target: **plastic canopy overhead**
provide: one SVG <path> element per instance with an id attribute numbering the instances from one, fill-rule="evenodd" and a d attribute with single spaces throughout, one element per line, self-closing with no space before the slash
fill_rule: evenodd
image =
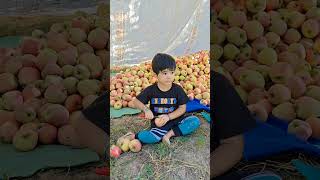
<path id="1" fill-rule="evenodd" d="M 174 56 L 179 56 L 196 52 L 202 50 L 210 50 L 210 46 L 210 0 L 152 0 L 111 0 L 110 5 L 110 34 L 111 38 L 110 51 L 111 66 L 135 65 L 151 59 L 157 53 L 167 53 Z"/>

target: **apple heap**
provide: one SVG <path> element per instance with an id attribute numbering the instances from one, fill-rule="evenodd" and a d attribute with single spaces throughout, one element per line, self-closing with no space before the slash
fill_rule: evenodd
<path id="1" fill-rule="evenodd" d="M 110 149 L 110 156 L 116 158 L 118 158 L 121 154 L 121 153 L 130 151 L 133 152 L 137 152 L 141 151 L 142 147 L 142 146 L 141 142 L 137 139 L 134 139 L 134 134 L 132 134 L 132 135 L 124 137 L 121 137 L 117 140 L 116 145 L 112 145 Z"/>
<path id="2" fill-rule="evenodd" d="M 105 18 L 109 8 L 104 4 L 99 4 L 97 10 L 97 14 L 89 14 L 79 11 L 75 13 L 72 20 L 64 22 L 58 22 L 51 25 L 48 32 L 36 28 L 29 37 L 24 37 L 19 47 L 15 48 L 0 48 L 0 141 L 4 143 L 12 143 L 15 148 L 20 151 L 30 151 L 37 147 L 38 144 L 61 144 L 79 148 L 83 148 L 77 135 L 73 123 L 81 110 L 91 104 L 102 92 L 106 90 L 106 77 L 102 74 L 109 69 L 109 29 L 109 25 Z"/>
<path id="3" fill-rule="evenodd" d="M 200 100 L 202 104 L 208 105 L 210 102 L 210 76 L 209 51 L 200 51 L 193 54 L 182 56 L 175 57 L 176 62 L 177 66 L 175 74 L 175 78 L 174 83 L 181 85 L 187 94 L 190 99 L 196 98 Z M 157 79 L 155 75 L 152 71 L 151 65 L 151 61 L 147 61 L 137 65 L 136 65 L 122 69 L 115 76 L 111 77 L 110 82 L 110 105 L 116 109 L 120 109 L 123 107 L 133 107 L 132 100 L 144 89 L 150 85 L 156 82 Z"/>
<path id="4" fill-rule="evenodd" d="M 222 74 L 226 77 L 235 88 L 244 103 L 247 105 L 253 116 L 262 121 L 266 121 L 269 113 L 289 123 L 288 133 L 292 133 L 305 141 L 310 137 L 319 138 L 320 120 L 320 19 L 320 9 L 316 0 L 298 0 L 294 1 L 270 0 L 248 0 L 244 1 L 228 0 L 217 0 L 212 5 L 211 38 L 211 44 L 212 58 L 210 59 L 213 70 Z"/>

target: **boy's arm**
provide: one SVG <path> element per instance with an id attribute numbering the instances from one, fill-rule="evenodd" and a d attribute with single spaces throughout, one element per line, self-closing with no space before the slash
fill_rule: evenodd
<path id="1" fill-rule="evenodd" d="M 168 114 L 167 114 L 169 118 L 169 120 L 175 119 L 183 115 L 184 113 L 185 115 L 186 109 L 186 104 L 182 104 L 184 105 L 181 105 L 174 111 Z"/>
<path id="2" fill-rule="evenodd" d="M 177 88 L 178 96 L 177 94 L 178 99 L 178 103 L 179 107 L 174 111 L 170 113 L 167 114 L 168 120 L 176 119 L 177 118 L 185 114 L 186 112 L 186 103 L 187 103 L 189 99 L 187 95 L 184 91 L 182 87 L 181 86 L 177 86 Z"/>
<path id="3" fill-rule="evenodd" d="M 230 169 L 241 160 L 244 146 L 243 135 L 237 135 L 223 140 L 221 140 L 221 144 L 212 152 L 211 151 L 210 162 L 210 177 L 213 178 L 218 176 L 224 173 Z"/>
<path id="4" fill-rule="evenodd" d="M 256 124 L 255 120 L 246 106 L 242 101 L 235 89 L 230 83 L 224 76 L 220 74 L 215 72 L 211 72 L 211 89 L 213 93 L 213 96 L 211 96 L 211 106 L 213 109 L 211 112 L 211 116 L 213 120 L 213 128 L 211 128 L 211 135 L 214 134 L 215 138 L 220 144 L 211 154 L 210 169 L 211 167 L 211 176 L 215 177 L 222 174 L 232 168 L 235 164 L 241 160 L 243 154 L 244 148 L 244 139 L 243 134 L 248 131 L 254 128 Z"/>
<path id="5" fill-rule="evenodd" d="M 136 98 L 134 98 L 133 103 L 135 108 L 137 108 L 145 112 L 148 110 L 150 110 L 147 106 Z"/>

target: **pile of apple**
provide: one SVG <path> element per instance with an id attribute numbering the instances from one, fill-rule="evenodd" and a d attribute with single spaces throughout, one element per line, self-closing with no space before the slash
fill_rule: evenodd
<path id="1" fill-rule="evenodd" d="M 306 140 L 311 136 L 315 138 L 320 138 L 320 25 L 320 8 L 317 7 L 317 0 L 243 0 L 239 1 L 223 0 L 217 0 L 212 4 L 213 12 L 213 17 L 211 23 L 211 50 L 213 55 L 212 62 L 215 71 L 222 73 L 232 83 L 244 102 L 247 104 L 250 111 L 261 120 L 266 121 L 269 113 L 290 123 L 288 131 L 295 134 L 302 139 Z"/>
<path id="2" fill-rule="evenodd" d="M 190 99 L 196 98 L 200 100 L 202 104 L 208 105 L 210 102 L 210 76 L 209 51 L 199 51 L 199 52 L 185 56 L 181 56 L 175 57 L 177 66 L 176 71 L 174 83 L 175 83 L 183 87 Z M 151 61 L 147 61 L 140 64 L 132 66 L 122 70 L 113 77 L 111 77 L 110 84 L 110 105 L 116 109 L 120 109 L 123 107 L 129 107 L 133 108 L 132 100 L 144 89 L 150 85 L 156 82 L 157 79 L 154 73 L 152 72 Z"/>
<path id="3" fill-rule="evenodd" d="M 110 156 L 116 158 L 117 158 L 124 152 L 128 152 L 129 150 L 132 152 L 137 152 L 141 151 L 142 147 L 142 146 L 141 142 L 137 139 L 134 139 L 134 134 L 133 134 L 128 137 L 121 137 L 117 140 L 116 145 L 112 145 L 110 149 Z"/>
<path id="4" fill-rule="evenodd" d="M 31 37 L 24 37 L 19 48 L 9 48 L 0 50 L 0 141 L 4 143 L 12 143 L 19 151 L 28 151 L 33 149 L 39 144 L 51 144 L 58 143 L 77 147 L 81 147 L 79 140 L 75 133 L 72 123 L 79 115 L 81 110 L 91 104 L 108 85 L 104 84 L 109 65 L 109 49 L 108 45 L 109 37 L 108 7 L 104 4 L 100 4 L 97 9 L 97 14 L 93 15 L 82 13 L 69 22 L 57 23 L 52 25 L 49 32 L 44 32 L 40 30 L 33 30 Z"/>

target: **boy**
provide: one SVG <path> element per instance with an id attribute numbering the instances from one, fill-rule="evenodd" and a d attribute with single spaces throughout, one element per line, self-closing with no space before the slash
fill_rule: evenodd
<path id="1" fill-rule="evenodd" d="M 242 101 L 239 95 L 226 78 L 222 75 L 211 70 L 211 92 L 213 93 L 211 103 L 213 110 L 211 114 L 213 127 L 211 127 L 213 138 L 211 138 L 211 149 L 214 149 L 211 153 L 211 159 L 210 164 L 211 172 L 210 174 L 211 178 L 216 177 L 216 179 L 241 179 L 240 174 L 236 171 L 231 171 L 232 167 L 242 159 L 242 157 L 244 146 L 243 133 L 252 129 L 255 127 L 255 119 L 252 117 L 250 112 Z"/>
<path id="2" fill-rule="evenodd" d="M 145 118 L 151 120 L 151 129 L 138 132 L 135 137 L 145 144 L 156 143 L 162 140 L 165 144 L 170 144 L 170 138 L 174 136 L 181 136 L 190 134 L 196 130 L 200 125 L 200 120 L 195 116 L 185 116 L 186 108 L 186 104 L 189 99 L 182 87 L 174 83 L 173 83 L 175 75 L 176 64 L 174 58 L 167 54 L 157 53 L 152 61 L 152 70 L 157 76 L 157 82 L 144 89 L 136 98 L 134 102 L 135 107 L 142 110 L 145 114 Z M 146 105 L 150 101 L 150 109 Z"/>

